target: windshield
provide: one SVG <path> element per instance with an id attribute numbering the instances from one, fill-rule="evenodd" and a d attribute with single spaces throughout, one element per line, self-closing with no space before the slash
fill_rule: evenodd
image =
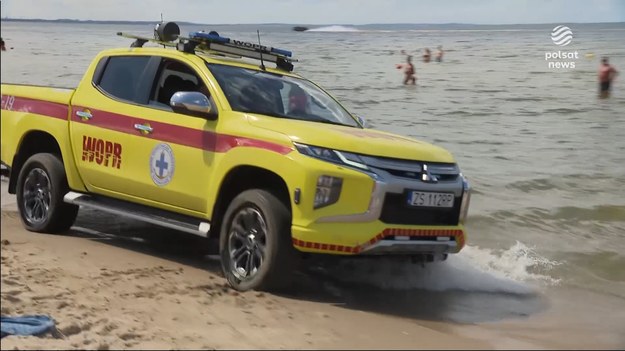
<path id="1" fill-rule="evenodd" d="M 209 69 L 215 77 L 225 94 L 233 110 L 243 112 L 253 113 L 276 117 L 311 121 L 360 127 L 353 117 L 331 97 L 312 83 L 306 80 L 272 73 L 226 65 L 206 63 Z"/>

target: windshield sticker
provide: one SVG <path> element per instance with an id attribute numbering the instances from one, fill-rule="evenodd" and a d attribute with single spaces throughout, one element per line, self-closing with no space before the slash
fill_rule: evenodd
<path id="1" fill-rule="evenodd" d="M 150 169 L 151 177 L 154 183 L 159 186 L 164 186 L 170 183 L 174 173 L 175 165 L 175 161 L 172 148 L 168 144 L 162 143 L 155 146 L 151 153 L 150 160 Z"/>
<path id="2" fill-rule="evenodd" d="M 92 137 L 83 136 L 83 146 L 82 161 L 92 162 L 108 167 L 120 169 L 122 158 L 122 145 L 119 143 L 108 141 Z"/>

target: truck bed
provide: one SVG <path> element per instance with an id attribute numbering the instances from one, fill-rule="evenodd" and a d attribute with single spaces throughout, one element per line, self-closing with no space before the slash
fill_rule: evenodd
<path id="1" fill-rule="evenodd" d="M 10 106 L 4 104 L 11 102 L 8 98 L 9 96 L 40 100 L 67 105 L 69 105 L 70 100 L 75 88 L 48 86 L 31 85 L 21 84 L 1 83 L 2 99 L 2 110 L 8 110 Z"/>
<path id="2" fill-rule="evenodd" d="M 0 158 L 3 163 L 10 166 L 21 136 L 23 127 L 37 125 L 43 127 L 37 117 L 41 115 L 54 117 L 67 120 L 69 116 L 70 106 L 70 102 L 75 89 L 55 87 L 17 84 L 1 84 L 2 99 L 1 102 L 1 128 L 2 132 Z"/>

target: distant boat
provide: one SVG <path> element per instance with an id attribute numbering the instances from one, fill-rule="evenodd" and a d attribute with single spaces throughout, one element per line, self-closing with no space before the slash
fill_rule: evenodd
<path id="1" fill-rule="evenodd" d="M 310 28 L 302 26 L 301 26 L 296 26 L 292 28 L 294 29 L 292 30 L 300 32 L 306 31 Z"/>

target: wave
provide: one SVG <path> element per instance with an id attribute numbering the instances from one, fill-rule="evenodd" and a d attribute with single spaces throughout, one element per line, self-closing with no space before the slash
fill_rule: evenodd
<path id="1" fill-rule="evenodd" d="M 508 98 L 503 98 L 502 100 L 506 101 L 515 102 L 525 102 L 529 101 L 534 102 L 544 101 L 545 100 L 544 98 L 536 97 L 512 97 Z"/>
<path id="2" fill-rule="evenodd" d="M 580 193 L 591 194 L 601 191 L 602 187 L 612 187 L 617 189 L 625 185 L 625 180 L 614 177 L 610 175 L 600 174 L 569 174 L 567 175 L 555 176 L 551 177 L 522 180 L 510 183 L 506 186 L 507 188 L 519 190 L 525 193 L 534 191 L 557 190 L 573 190 Z M 524 130 L 520 131 L 525 134 Z"/>
<path id="3" fill-rule="evenodd" d="M 493 57 L 495 58 L 515 58 L 520 56 L 518 55 L 502 55 L 498 56 Z"/>
<path id="4" fill-rule="evenodd" d="M 336 25 L 332 25 L 334 26 L 329 26 L 310 29 L 309 29 L 305 32 L 360 32 L 360 30 L 356 28 L 344 26 Z"/>
<path id="5" fill-rule="evenodd" d="M 502 89 L 504 90 L 496 89 L 479 89 L 475 91 L 479 93 L 497 93 L 508 92 L 508 90 Z"/>
<path id="6" fill-rule="evenodd" d="M 589 111 L 589 109 L 581 109 L 561 108 L 555 108 L 553 109 L 547 109 L 543 111 L 546 113 L 552 113 L 563 114 L 580 113 Z"/>
<path id="7" fill-rule="evenodd" d="M 535 234 L 546 235 L 545 240 L 553 240 L 557 237 L 574 246 L 576 250 L 592 250 L 607 245 L 615 248 L 623 245 L 621 239 L 625 226 L 625 206 L 611 205 L 600 205 L 587 208 L 571 206 L 564 206 L 551 209 L 532 207 L 510 210 L 497 210 L 493 212 L 470 215 L 470 226 L 477 231 L 490 231 L 497 227 L 510 233 L 518 231 Z"/>
<path id="8" fill-rule="evenodd" d="M 583 208 L 570 206 L 557 208 L 554 213 L 546 214 L 542 214 L 544 218 L 548 219 L 565 220 L 575 223 L 586 221 L 615 222 L 625 222 L 625 206 L 611 205 L 601 205 L 590 208 Z"/>

